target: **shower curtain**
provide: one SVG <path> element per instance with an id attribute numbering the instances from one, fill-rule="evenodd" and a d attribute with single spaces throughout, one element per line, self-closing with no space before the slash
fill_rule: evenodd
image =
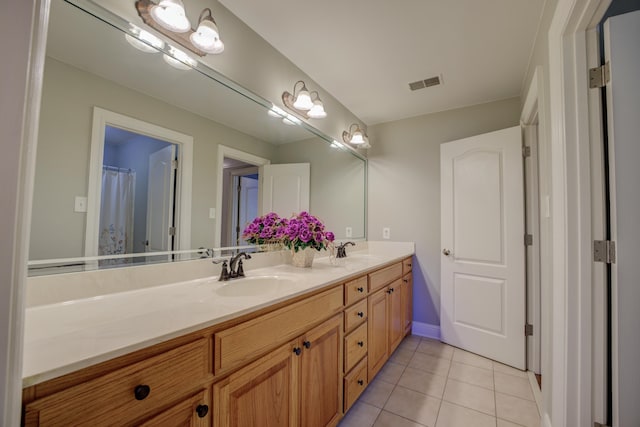
<path id="1" fill-rule="evenodd" d="M 134 196 L 135 182 L 136 175 L 134 171 L 104 166 L 102 173 L 102 191 L 100 217 L 99 255 L 108 255 L 133 253 Z M 121 260 L 126 262 L 130 260 Z"/>

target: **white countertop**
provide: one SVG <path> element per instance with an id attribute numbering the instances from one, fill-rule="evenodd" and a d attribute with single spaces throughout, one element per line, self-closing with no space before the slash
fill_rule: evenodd
<path id="1" fill-rule="evenodd" d="M 351 252 L 336 265 L 331 263 L 328 257 L 316 257 L 312 268 L 304 269 L 285 264 L 250 270 L 250 260 L 245 263 L 246 277 L 271 276 L 293 279 L 260 295 L 236 297 L 222 296 L 218 293 L 223 287 L 240 283 L 241 278 L 219 283 L 216 277 L 211 277 L 46 305 L 28 308 L 25 312 L 25 324 L 23 370 L 23 387 L 27 387 L 170 339 L 214 325 L 277 303 L 342 281 L 389 263 L 401 260 L 414 253 L 413 243 L 370 245 L 368 251 Z"/>

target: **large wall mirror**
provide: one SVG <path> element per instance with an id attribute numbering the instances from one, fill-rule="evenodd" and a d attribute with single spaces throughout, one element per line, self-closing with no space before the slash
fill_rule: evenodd
<path id="1" fill-rule="evenodd" d="M 140 262 L 175 260 L 177 254 L 201 256 L 199 249 L 242 246 L 241 231 L 246 223 L 265 210 L 262 180 L 268 167 L 279 165 L 307 165 L 309 211 L 321 218 L 339 239 L 365 238 L 366 159 L 351 149 L 331 143 L 330 139 L 306 124 L 295 123 L 267 114 L 270 103 L 235 85 L 201 63 L 186 64 L 166 56 L 167 46 L 161 52 L 135 38 L 129 23 L 88 1 L 52 0 L 40 120 L 30 246 L 30 274 L 46 274 L 87 268 L 86 257 L 113 256 L 111 261 L 101 259 L 99 266 L 123 266 Z M 161 252 L 162 256 L 131 258 L 127 255 Z"/>

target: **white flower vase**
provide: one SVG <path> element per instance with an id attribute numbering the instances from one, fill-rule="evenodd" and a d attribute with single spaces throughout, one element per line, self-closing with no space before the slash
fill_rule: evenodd
<path id="1" fill-rule="evenodd" d="M 311 248 L 306 248 L 296 252 L 292 250 L 292 264 L 297 267 L 304 268 L 311 268 L 315 254 L 318 250 Z"/>

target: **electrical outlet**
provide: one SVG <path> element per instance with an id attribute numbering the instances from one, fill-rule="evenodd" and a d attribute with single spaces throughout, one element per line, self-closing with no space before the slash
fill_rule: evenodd
<path id="1" fill-rule="evenodd" d="M 346 227 L 345 231 L 345 235 L 347 238 L 351 238 L 353 234 L 353 232 L 352 227 Z"/>
<path id="2" fill-rule="evenodd" d="M 390 239 L 390 228 L 388 227 L 384 227 L 382 231 L 383 239 Z"/>
<path id="3" fill-rule="evenodd" d="M 80 196 L 76 196 L 75 198 L 74 211 L 82 213 L 87 212 L 87 197 Z"/>

